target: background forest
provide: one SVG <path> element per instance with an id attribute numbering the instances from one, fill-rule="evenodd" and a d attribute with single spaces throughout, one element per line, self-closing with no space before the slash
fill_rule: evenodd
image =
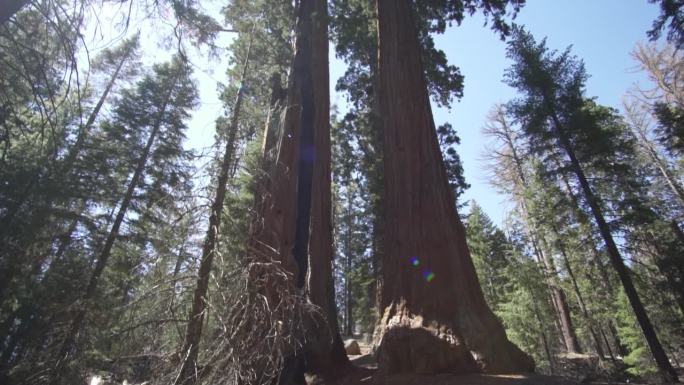
<path id="1" fill-rule="evenodd" d="M 326 176 L 331 190 L 333 303 L 261 291 L 252 287 L 258 279 L 287 280 L 279 269 L 251 255 L 269 252 L 257 231 L 272 204 L 288 194 L 277 189 L 278 138 L 290 138 L 286 105 L 298 83 L 301 20 L 296 17 L 307 1 L 234 0 L 204 5 L 194 1 L 0 0 L 0 384 L 78 384 L 104 372 L 115 381 L 191 384 L 269 383 L 291 367 L 289 347 L 305 345 L 306 312 L 337 314 L 333 334 L 371 342 L 381 320 L 386 218 L 383 128 L 379 91 L 377 10 L 375 0 L 333 0 L 325 2 L 330 53 L 346 65 L 334 85 L 330 119 L 330 169 L 308 180 L 309 200 L 325 195 Z M 489 142 L 481 143 L 488 185 L 506 200 L 507 213 L 493 220 L 479 201 L 462 199 L 470 185 L 457 150 L 461 140 L 452 122 L 437 121 L 436 134 L 451 195 L 465 227 L 467 242 L 484 297 L 512 342 L 534 359 L 538 374 L 567 374 L 567 357 L 584 357 L 623 380 L 673 381 L 684 362 L 684 136 L 684 1 L 648 0 L 660 14 L 631 53 L 635 66 L 649 84 L 625 84 L 622 105 L 603 105 L 587 88 L 588 71 L 570 47 L 555 47 L 514 20 L 525 11 L 525 0 L 411 0 L 428 96 L 434 108 L 449 108 L 464 96 L 464 76 L 439 45 L 439 36 L 473 15 L 484 18 L 489 33 L 505 41 L 509 68 L 491 75 L 515 90 L 515 97 L 494 105 L 480 129 Z M 327 55 L 309 67 L 316 99 L 329 83 L 317 70 L 328 67 Z M 216 90 L 221 104 L 212 109 L 205 95 Z M 205 119 L 215 128 L 212 138 L 207 133 Z M 441 272 L 425 272 L 427 283 Z"/>

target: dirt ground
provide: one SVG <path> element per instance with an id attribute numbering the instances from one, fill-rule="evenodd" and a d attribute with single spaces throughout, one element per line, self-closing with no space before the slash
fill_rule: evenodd
<path id="1" fill-rule="evenodd" d="M 576 385 L 580 383 L 559 377 L 554 377 L 534 375 L 527 376 L 519 375 L 451 375 L 447 374 L 433 375 L 400 374 L 385 376 L 378 373 L 376 369 L 357 368 L 354 372 L 343 378 L 332 383 L 327 383 L 330 385 Z"/>
<path id="2" fill-rule="evenodd" d="M 516 374 L 512 375 L 490 375 L 476 374 L 460 375 L 450 374 L 428 375 L 404 374 L 384 375 L 378 372 L 376 364 L 371 354 L 369 345 L 362 343 L 360 345 L 362 355 L 349 355 L 350 359 L 354 366 L 354 370 L 344 377 L 332 382 L 326 382 L 325 385 L 577 385 L 581 384 L 608 385 L 640 385 L 632 381 L 627 383 L 598 381 L 594 382 L 583 382 L 566 377 L 539 375 L 535 374 L 525 375 Z M 684 375 L 680 369 L 680 376 Z"/>

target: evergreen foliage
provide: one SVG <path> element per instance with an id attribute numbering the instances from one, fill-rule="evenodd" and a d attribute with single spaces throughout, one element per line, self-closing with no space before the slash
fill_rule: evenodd
<path id="1" fill-rule="evenodd" d="M 286 286 L 293 283 L 281 267 L 260 265 L 249 242 L 260 220 L 259 205 L 279 150 L 270 147 L 285 114 L 284 103 L 292 83 L 298 1 L 234 0 L 224 2 L 219 23 L 198 1 L 105 2 L 51 0 L 39 2 L 15 2 L 0 11 L 0 384 L 83 384 L 96 374 L 137 383 L 264 383 L 288 374 L 305 343 L 300 331 L 312 327 L 304 315 L 321 312 L 302 289 L 280 308 L 263 288 L 270 271 Z M 415 19 L 428 95 L 434 106 L 449 108 L 464 95 L 465 75 L 435 42 L 435 36 L 478 12 L 507 44 L 511 67 L 504 73 L 504 82 L 518 91 L 516 98 L 494 109 L 483 131 L 494 141 L 486 153 L 492 186 L 509 199 L 511 208 L 503 224 L 496 224 L 475 201 L 461 202 L 468 187 L 458 149 L 461 140 L 451 122 L 437 126 L 436 135 L 450 186 L 465 224 L 468 247 L 486 303 L 503 324 L 510 340 L 534 358 L 538 373 L 563 374 L 572 351 L 596 358 L 602 367 L 627 365 L 627 375 L 634 379 L 674 378 L 662 359 L 680 367 L 684 353 L 684 186 L 684 122 L 682 0 L 651 0 L 662 12 L 646 35 L 656 41 L 662 34 L 669 44 L 638 45 L 632 56 L 655 87 L 647 89 L 632 88 L 621 110 L 588 96 L 586 65 L 568 49 L 557 51 L 510 21 L 523 8 L 525 0 L 413 0 L 410 5 Z M 380 111 L 377 12 L 375 0 L 330 0 L 330 41 L 347 68 L 334 89 L 347 99 L 331 116 L 334 302 L 342 335 L 370 339 L 382 317 L 377 305 L 383 288 L 384 220 L 383 117 Z M 218 89 L 224 113 L 216 118 L 214 144 L 205 155 L 188 149 L 185 133 L 200 99 L 192 69 L 195 51 L 188 44 L 224 56 L 230 67 Z M 122 6 L 125 25 L 112 27 L 127 37 L 91 55 L 85 35 L 92 27 L 89 10 Z M 151 20 L 173 25 L 175 54 L 168 62 L 143 62 L 146 36 L 133 33 L 135 23 Z M 188 378 L 178 374 L 188 356 L 185 339 L 194 303 L 200 303 L 200 327 Z M 205 269 L 206 293 L 195 294 L 203 260 L 202 245 L 215 230 L 214 261 Z M 218 47 L 222 33 L 233 35 L 224 51 Z M 216 206 L 222 208 L 214 226 L 209 223 Z M 135 7 L 145 11 L 137 21 Z"/>

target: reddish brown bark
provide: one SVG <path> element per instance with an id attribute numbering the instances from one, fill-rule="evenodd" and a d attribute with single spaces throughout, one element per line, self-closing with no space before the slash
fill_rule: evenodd
<path id="1" fill-rule="evenodd" d="M 567 298 L 564 290 L 552 281 L 556 278 L 551 278 L 549 283 L 552 295 L 553 304 L 556 311 L 560 326 L 563 343 L 568 353 L 581 353 L 581 350 L 574 328 L 569 307 L 567 303 Z"/>
<path id="2" fill-rule="evenodd" d="M 252 247 L 258 254 L 279 262 L 291 276 L 292 285 L 287 290 L 304 291 L 311 302 L 319 307 L 324 319 L 307 320 L 305 352 L 291 352 L 296 357 L 303 357 L 306 362 L 303 366 L 311 372 L 328 378 L 345 369 L 349 364 L 338 329 L 332 277 L 332 258 L 333 254 L 330 159 L 329 86 L 327 17 L 327 0 L 302 0 L 299 4 L 295 53 L 281 129 L 277 132 L 269 130 L 264 142 L 265 167 L 269 177 L 264 181 L 258 209 L 260 214 L 252 236 Z M 285 372 L 297 371 L 302 365 L 295 359 L 286 359 Z M 266 295 L 277 301 L 282 293 L 265 286 Z"/>
<path id="3" fill-rule="evenodd" d="M 314 6 L 314 16 L 311 37 L 312 50 L 311 55 L 311 64 L 313 88 L 313 98 L 315 102 L 314 125 L 314 156 L 310 230 L 307 287 L 308 295 L 311 302 L 321 308 L 327 318 L 327 328 L 314 326 L 309 334 L 309 344 L 307 358 L 308 370 L 326 376 L 332 376 L 345 369 L 349 363 L 338 328 L 332 274 L 333 248 L 333 231 L 332 216 L 330 118 L 328 45 L 328 17 L 326 0 L 316 0 Z"/>
<path id="4" fill-rule="evenodd" d="M 420 48 L 409 0 L 378 0 L 380 99 L 384 128 L 385 226 L 385 252 L 382 263 L 384 284 L 381 301 L 383 315 L 375 335 L 380 369 L 386 372 L 410 371 L 427 373 L 446 372 L 510 372 L 531 371 L 534 367 L 533 360 L 509 341 L 501 324 L 487 306 L 466 244 L 464 228 L 459 219 L 452 194 L 449 188 L 433 121 L 420 54 Z"/>

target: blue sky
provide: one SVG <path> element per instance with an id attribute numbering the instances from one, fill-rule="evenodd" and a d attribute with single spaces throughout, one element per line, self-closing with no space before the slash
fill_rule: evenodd
<path id="1" fill-rule="evenodd" d="M 521 10 L 516 22 L 525 26 L 539 40 L 546 36 L 549 48 L 561 50 L 572 44 L 572 53 L 584 60 L 590 78 L 587 84 L 587 96 L 597 96 L 599 103 L 620 109 L 622 95 L 636 82 L 646 82 L 645 76 L 635 71 L 635 63 L 629 54 L 637 43 L 646 41 L 646 32 L 658 14 L 658 8 L 644 0 L 528 0 L 528 4 Z M 435 123 L 440 124 L 448 121 L 456 128 L 461 139 L 458 151 L 463 161 L 466 179 L 472 186 L 463 197 L 464 202 L 474 198 L 495 222 L 501 224 L 506 210 L 512 209 L 511 204 L 505 204 L 507 198 L 498 194 L 487 182 L 487 175 L 482 158 L 486 141 L 480 132 L 487 115 L 494 103 L 503 103 L 515 97 L 515 91 L 501 82 L 504 71 L 511 63 L 505 56 L 505 44 L 487 27 L 482 27 L 484 19 L 478 14 L 436 38 L 437 46 L 446 52 L 450 63 L 459 66 L 465 78 L 464 96 L 460 102 L 455 103 L 450 111 L 435 108 Z"/>

